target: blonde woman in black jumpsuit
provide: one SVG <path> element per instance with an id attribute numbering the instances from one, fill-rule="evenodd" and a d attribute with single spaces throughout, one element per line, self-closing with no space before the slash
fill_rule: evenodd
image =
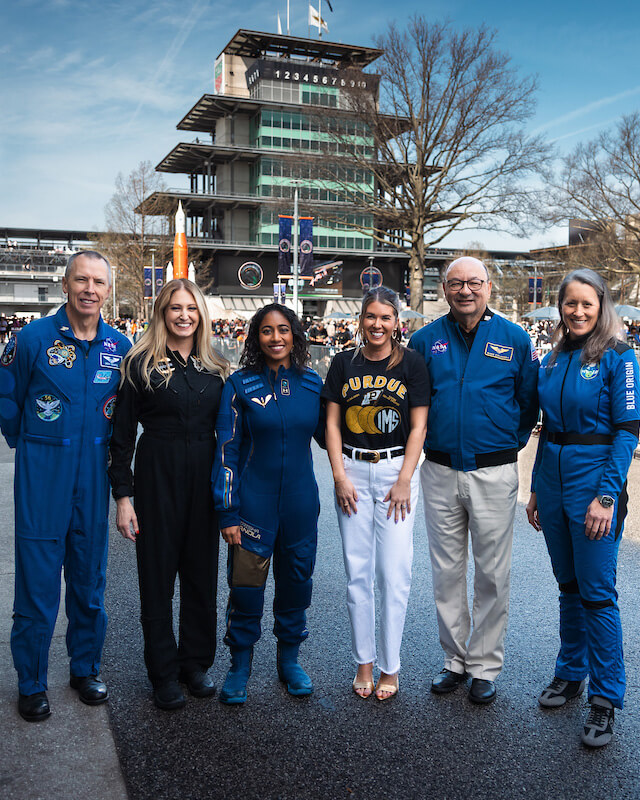
<path id="1" fill-rule="evenodd" d="M 210 321 L 203 295 L 193 282 L 174 279 L 164 287 L 157 299 L 149 328 L 128 354 L 114 412 L 109 474 L 117 504 L 117 528 L 124 537 L 136 542 L 145 660 L 156 706 L 167 711 L 186 704 L 180 680 L 195 697 L 214 695 L 215 687 L 207 672 L 214 659 L 216 644 L 216 598 L 219 531 L 209 483 L 215 449 L 215 422 L 228 363 L 211 348 Z M 172 601 L 177 574 L 180 578 L 179 644 L 174 638 L 172 617 Z M 144 428 L 137 449 L 133 476 L 131 468 L 138 423 Z"/>

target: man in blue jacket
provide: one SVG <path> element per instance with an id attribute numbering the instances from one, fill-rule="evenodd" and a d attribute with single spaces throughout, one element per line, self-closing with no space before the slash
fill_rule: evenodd
<path id="1" fill-rule="evenodd" d="M 445 653 L 444 669 L 432 680 L 432 692 L 443 694 L 454 690 L 470 676 L 469 700 L 482 704 L 491 703 L 496 697 L 495 680 L 503 665 L 508 606 L 513 526 L 518 490 L 517 452 L 526 444 L 538 413 L 536 385 L 539 359 L 526 332 L 487 308 L 492 286 L 485 264 L 475 258 L 463 257 L 448 265 L 443 286 L 451 312 L 415 333 L 409 345 L 425 357 L 431 380 L 431 398 L 424 460 L 421 476 L 440 640 Z M 466 575 L 469 533 L 471 538 L 475 569 L 473 615 L 473 629 L 467 601 Z"/>
<path id="2" fill-rule="evenodd" d="M 70 683 L 84 703 L 94 706 L 108 700 L 107 688 L 98 676 L 107 618 L 103 603 L 107 557 L 108 510 L 107 450 L 121 362 L 131 343 L 101 319 L 101 308 L 109 292 L 112 272 L 107 260 L 94 250 L 71 255 L 62 283 L 69 301 L 54 315 L 33 322 L 9 340 L 0 359 L 0 427 L 10 447 L 15 447 L 15 598 L 11 648 L 19 683 L 18 711 L 26 721 L 40 721 L 50 716 L 47 688 L 48 653 L 59 607 L 62 566 L 65 574 L 68 626 L 66 640 L 70 663 Z"/>

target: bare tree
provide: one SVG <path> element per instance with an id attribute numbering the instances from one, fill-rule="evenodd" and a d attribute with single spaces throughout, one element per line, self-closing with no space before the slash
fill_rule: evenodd
<path id="1" fill-rule="evenodd" d="M 376 63 L 381 79 L 379 103 L 371 92 L 357 88 L 362 81 L 354 80 L 343 122 L 326 119 L 325 129 L 336 141 L 337 160 L 344 170 L 334 169 L 330 179 L 339 185 L 344 200 L 356 206 L 367 220 L 365 228 L 377 242 L 409 254 L 411 307 L 421 311 L 425 249 L 438 243 L 456 229 L 484 228 L 525 233 L 534 192 L 532 185 L 535 176 L 545 175 L 551 151 L 542 137 L 527 135 L 523 127 L 535 110 L 536 79 L 532 77 L 519 78 L 509 56 L 496 49 L 496 32 L 485 27 L 457 32 L 447 23 L 432 23 L 417 15 L 403 31 L 394 24 L 375 43 L 384 53 Z M 353 180 L 354 170 L 371 174 L 374 180 L 367 186 Z M 363 134 L 354 136 L 348 117 L 361 121 Z"/>
<path id="2" fill-rule="evenodd" d="M 566 255 L 567 267 L 588 266 L 608 273 L 610 280 L 618 284 L 624 301 L 625 287 L 637 286 L 640 273 L 640 113 L 623 117 L 613 128 L 601 133 L 592 141 L 578 145 L 564 160 L 560 176 L 553 188 L 547 220 L 554 223 L 565 222 L 572 218 L 586 218 L 584 241 L 569 249 Z"/>
<path id="3" fill-rule="evenodd" d="M 160 208 L 150 208 L 148 201 L 143 214 L 139 212 L 142 203 L 151 193 L 162 191 L 166 188 L 163 180 L 149 161 L 142 161 L 127 177 L 120 174 L 116 177 L 115 192 L 105 208 L 106 232 L 98 238 L 98 245 L 112 261 L 117 271 L 117 293 L 121 306 L 138 317 L 144 317 L 143 284 L 143 267 L 151 265 L 153 248 L 157 267 L 171 259 L 171 243 L 168 236 L 168 220 L 165 210 Z"/>

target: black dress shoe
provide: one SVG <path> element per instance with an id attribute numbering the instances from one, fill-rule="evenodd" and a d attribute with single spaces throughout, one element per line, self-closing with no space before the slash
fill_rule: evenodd
<path id="1" fill-rule="evenodd" d="M 467 674 L 454 672 L 445 668 L 433 679 L 431 686 L 431 691 L 438 694 L 444 694 L 449 693 L 456 689 L 461 683 L 465 682 L 467 678 Z"/>
<path id="2" fill-rule="evenodd" d="M 25 695 L 19 694 L 18 706 L 19 714 L 25 721 L 32 722 L 37 722 L 48 718 L 51 714 L 51 712 L 46 692 L 42 691 L 31 695 Z"/>
<path id="3" fill-rule="evenodd" d="M 471 701 L 478 704 L 488 704 L 494 701 L 496 697 L 496 690 L 494 681 L 481 679 L 473 678 L 471 684 L 468 696 Z"/>
<path id="4" fill-rule="evenodd" d="M 97 675 L 93 675 L 82 677 L 70 675 L 70 687 L 78 692 L 80 700 L 84 703 L 92 706 L 99 705 L 107 701 L 109 695 L 106 684 Z"/>
<path id="5" fill-rule="evenodd" d="M 190 694 L 195 697 L 201 698 L 215 695 L 216 691 L 215 685 L 211 677 L 205 672 L 201 670 L 194 670 L 194 671 L 181 673 L 180 677 L 180 681 L 186 685 Z"/>
<path id="6" fill-rule="evenodd" d="M 186 700 L 184 695 L 177 681 L 171 681 L 154 687 L 153 698 L 155 705 L 162 710 L 175 710 L 184 707 Z"/>

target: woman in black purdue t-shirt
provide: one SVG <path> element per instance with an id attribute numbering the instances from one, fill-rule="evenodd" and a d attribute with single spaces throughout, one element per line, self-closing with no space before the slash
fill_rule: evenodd
<path id="1" fill-rule="evenodd" d="M 413 524 L 418 495 L 418 475 L 416 468 L 425 438 L 430 386 L 424 358 L 400 345 L 399 300 L 396 293 L 382 286 L 369 291 L 363 299 L 358 331 L 362 343 L 360 347 L 337 354 L 332 362 L 323 391 L 327 404 L 327 447 L 335 483 L 335 498 L 348 583 L 347 602 L 351 625 L 353 658 L 359 666 L 352 687 L 360 697 L 367 698 L 374 692 L 373 667 L 377 660 L 381 676 L 375 688 L 376 697 L 381 701 L 393 697 L 398 691 L 399 654 L 410 587 L 413 549 Z M 379 647 L 376 651 L 374 581 L 378 584 L 381 598 Z"/>

